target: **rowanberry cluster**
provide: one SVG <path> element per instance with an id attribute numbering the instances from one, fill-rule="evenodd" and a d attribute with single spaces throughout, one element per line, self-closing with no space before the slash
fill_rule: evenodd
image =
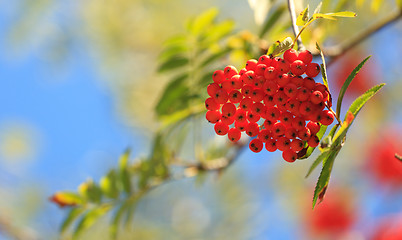
<path id="1" fill-rule="evenodd" d="M 249 144 L 249 148 L 254 152 L 259 152 L 265 147 L 270 153 L 278 150 L 282 151 L 282 157 L 289 162 L 294 162 L 297 158 L 297 153 L 307 145 L 315 148 L 320 142 L 316 135 L 322 125 L 330 125 L 334 120 L 334 114 L 330 111 L 324 109 L 326 105 L 331 105 L 330 96 L 327 88 L 324 84 L 316 83 L 314 79 L 320 72 L 320 65 L 312 62 L 313 56 L 308 50 L 298 52 L 292 48 L 283 53 L 283 58 L 263 55 L 258 60 L 252 59 L 247 61 L 246 66 L 238 72 L 234 66 L 228 66 L 221 70 L 217 70 L 212 74 L 213 82 L 207 86 L 208 97 L 204 103 L 207 109 L 206 118 L 209 122 L 214 124 L 215 132 L 219 135 L 228 135 L 229 140 L 235 142 L 241 138 L 241 132 L 245 132 L 249 137 L 255 137 Z"/>

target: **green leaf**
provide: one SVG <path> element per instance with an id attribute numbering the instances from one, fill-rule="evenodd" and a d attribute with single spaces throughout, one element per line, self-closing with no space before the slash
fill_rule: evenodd
<path id="1" fill-rule="evenodd" d="M 204 32 L 202 32 L 203 37 L 200 41 L 200 45 L 206 48 L 210 47 L 211 44 L 214 44 L 221 40 L 232 32 L 234 28 L 234 22 L 231 20 L 226 20 L 222 22 L 221 23 L 212 25 L 209 29 L 204 29 Z"/>
<path id="2" fill-rule="evenodd" d="M 85 230 L 92 226 L 97 220 L 105 214 L 111 209 L 113 205 L 111 204 L 104 204 L 99 206 L 98 206 L 89 211 L 85 214 L 83 216 L 75 229 L 73 237 L 76 238 Z"/>
<path id="3" fill-rule="evenodd" d="M 363 60 L 351 73 L 345 81 L 340 90 L 337 103 L 337 107 L 336 112 L 337 116 L 340 116 L 341 110 L 342 101 L 346 91 L 352 81 L 358 73 L 363 66 L 368 60 L 371 56 L 369 56 Z"/>
<path id="4" fill-rule="evenodd" d="M 316 47 L 318 51 L 319 50 L 322 60 L 321 69 L 322 77 L 324 85 L 329 89 L 328 81 L 327 78 L 326 67 L 325 58 L 321 49 L 318 43 L 316 43 Z"/>
<path id="5" fill-rule="evenodd" d="M 316 13 L 315 15 L 314 13 L 312 17 L 314 21 L 314 19 L 322 18 L 332 20 L 336 20 L 336 18 L 332 16 L 326 15 L 328 14 Z"/>
<path id="6" fill-rule="evenodd" d="M 199 32 L 205 31 L 206 27 L 207 28 L 212 24 L 219 12 L 216 8 L 211 8 L 195 18 L 192 22 L 191 27 L 190 25 L 190 30 L 192 34 L 197 35 L 201 33 Z"/>
<path id="7" fill-rule="evenodd" d="M 179 76 L 174 79 L 165 87 L 164 91 L 157 104 L 155 109 L 158 116 L 159 117 L 172 114 L 180 110 L 187 108 L 190 100 L 195 98 L 197 96 L 190 92 L 190 88 L 187 85 L 188 74 L 186 73 Z"/>
<path id="8" fill-rule="evenodd" d="M 270 16 L 265 22 L 259 34 L 259 38 L 261 38 L 262 39 L 266 33 L 268 33 L 280 18 L 285 11 L 286 10 L 286 6 L 284 5 L 280 5 L 275 11 L 275 12 L 270 15 Z"/>
<path id="9" fill-rule="evenodd" d="M 119 162 L 119 166 L 120 176 L 121 183 L 123 188 L 126 193 L 131 193 L 132 189 L 131 190 L 131 185 L 130 174 L 128 168 L 128 162 L 131 151 L 129 148 L 120 156 Z"/>
<path id="10" fill-rule="evenodd" d="M 303 148 L 300 152 L 299 150 L 298 157 L 298 159 L 305 159 L 309 157 L 313 152 L 316 148 L 317 147 L 305 147 L 307 148 Z M 319 132 L 316 134 L 319 139 L 321 140 L 324 135 L 326 131 L 328 126 L 324 125 L 321 125 Z"/>
<path id="11" fill-rule="evenodd" d="M 270 55 L 276 56 L 282 53 L 291 48 L 293 41 L 291 37 L 286 37 L 283 41 L 279 42 L 280 41 L 275 42 L 269 49 L 267 54 Z M 273 47 L 272 52 L 271 54 L 271 47 Z"/>
<path id="12" fill-rule="evenodd" d="M 280 41 L 277 41 L 273 43 L 273 45 L 272 43 L 268 49 L 267 54 L 268 55 L 273 55 L 274 52 L 277 47 L 278 49 L 278 47 L 280 43 Z"/>
<path id="13" fill-rule="evenodd" d="M 319 13 L 313 14 L 313 18 L 324 18 L 332 20 L 336 20 L 335 16 L 336 17 L 356 17 L 357 15 L 356 13 L 348 11 L 342 11 L 344 12 L 328 13 Z"/>
<path id="14" fill-rule="evenodd" d="M 83 183 L 79 186 L 79 190 L 81 194 L 91 202 L 95 203 L 99 203 L 100 202 L 103 195 L 103 194 L 99 186 L 91 179 L 89 179 L 89 180 Z"/>
<path id="15" fill-rule="evenodd" d="M 102 177 L 100 181 L 100 187 L 103 193 L 110 198 L 114 199 L 118 197 L 119 194 L 117 180 L 117 175 L 115 171 L 112 168 L 106 176 Z"/>
<path id="16" fill-rule="evenodd" d="M 161 53 L 158 58 L 159 61 L 165 61 L 168 59 L 170 59 L 175 57 L 184 55 L 188 50 L 188 47 L 185 45 L 170 45 L 172 46 L 167 46 Z"/>
<path id="17" fill-rule="evenodd" d="M 305 177 L 306 178 L 310 175 L 315 168 L 327 157 L 328 157 L 329 153 L 329 151 L 327 150 L 323 152 L 315 159 L 315 160 L 310 167 Z"/>
<path id="18" fill-rule="evenodd" d="M 330 178 L 330 177 L 332 170 L 334 161 L 339 152 L 341 147 L 338 148 L 329 150 L 328 152 L 322 160 L 323 162 L 323 167 L 322 169 L 315 188 L 312 207 L 314 208 L 316 204 L 318 199 L 322 200 L 325 194 Z"/>
<path id="19" fill-rule="evenodd" d="M 61 225 L 60 232 L 62 234 L 66 231 L 77 218 L 83 213 L 85 209 L 80 207 L 75 207 L 71 209 L 63 221 Z"/>
<path id="20" fill-rule="evenodd" d="M 157 71 L 161 73 L 179 68 L 184 66 L 188 64 L 189 63 L 189 59 L 183 56 L 175 55 L 170 58 L 166 60 L 158 67 Z"/>
<path id="21" fill-rule="evenodd" d="M 307 4 L 307 6 L 298 16 L 296 20 L 296 25 L 301 26 L 305 25 L 307 22 L 309 18 L 309 7 Z"/>

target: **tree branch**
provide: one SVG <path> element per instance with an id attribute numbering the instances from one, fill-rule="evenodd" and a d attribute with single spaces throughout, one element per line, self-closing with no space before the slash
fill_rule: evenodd
<path id="1" fill-rule="evenodd" d="M 297 35 L 298 37 L 299 32 L 298 25 L 297 27 L 296 21 L 297 17 L 296 16 L 295 8 L 293 0 L 288 0 L 288 6 L 289 12 L 291 19 L 293 32 L 296 38 Z M 301 36 L 299 36 L 296 40 L 298 45 L 298 51 L 305 50 L 305 47 L 302 42 Z"/>

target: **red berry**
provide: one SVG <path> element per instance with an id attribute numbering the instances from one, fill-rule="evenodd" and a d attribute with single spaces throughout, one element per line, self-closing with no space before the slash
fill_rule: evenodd
<path id="1" fill-rule="evenodd" d="M 217 70 L 213 73 L 212 78 L 214 82 L 214 83 L 219 84 L 221 84 L 224 79 L 224 74 L 223 70 Z"/>
<path id="2" fill-rule="evenodd" d="M 313 78 L 317 76 L 320 72 L 320 68 L 319 64 L 315 63 L 310 63 L 306 65 L 308 66 L 307 67 L 305 72 L 307 76 Z"/>
<path id="3" fill-rule="evenodd" d="M 303 85 L 304 80 L 303 77 L 299 76 L 298 76 L 294 76 L 290 78 L 290 82 L 294 84 L 298 87 L 304 86 Z"/>
<path id="4" fill-rule="evenodd" d="M 326 110 L 324 111 L 323 111 L 321 115 L 321 119 L 320 123 L 323 125 L 329 126 L 328 125 L 332 124 L 332 121 L 333 123 L 335 117 L 333 113 L 330 111 Z"/>
<path id="5" fill-rule="evenodd" d="M 258 61 L 254 59 L 251 59 L 247 61 L 246 64 L 245 68 L 248 70 L 254 70 L 258 62 Z"/>
<path id="6" fill-rule="evenodd" d="M 276 94 L 279 88 L 277 84 L 273 81 L 267 81 L 263 86 L 264 93 L 268 95 L 272 95 Z"/>
<path id="7" fill-rule="evenodd" d="M 304 127 L 298 130 L 298 136 L 302 141 L 306 141 L 309 140 L 309 139 L 311 135 L 311 133 L 309 129 L 310 128 Z"/>
<path id="8" fill-rule="evenodd" d="M 239 129 L 235 128 L 231 128 L 228 132 L 228 136 L 229 140 L 233 142 L 237 142 L 241 137 L 241 131 Z"/>
<path id="9" fill-rule="evenodd" d="M 246 110 L 244 111 L 248 111 L 250 110 L 252 105 L 253 105 L 253 101 L 249 98 L 243 98 L 245 99 L 241 100 L 240 105 L 239 105 L 241 109 Z"/>
<path id="10" fill-rule="evenodd" d="M 246 134 L 250 136 L 251 137 L 257 136 L 258 135 L 260 130 L 259 129 L 259 125 L 257 123 L 253 122 L 252 122 L 248 124 L 245 129 Z"/>
<path id="11" fill-rule="evenodd" d="M 246 72 L 241 76 L 241 80 L 242 80 L 244 84 L 250 85 L 254 84 L 255 76 L 255 75 L 254 71 L 250 70 Z"/>
<path id="12" fill-rule="evenodd" d="M 241 131 L 245 131 L 245 129 L 248 124 L 248 122 L 246 121 L 241 122 L 235 121 L 235 128 L 239 129 Z"/>
<path id="13" fill-rule="evenodd" d="M 318 137 L 316 135 L 312 135 L 307 141 L 307 143 L 310 147 L 314 147 L 313 148 L 318 146 L 320 141 Z"/>
<path id="14" fill-rule="evenodd" d="M 254 103 L 251 107 L 251 111 L 256 114 L 260 115 L 264 115 L 266 114 L 266 110 L 264 104 L 260 103 L 261 102 L 258 102 Z"/>
<path id="15" fill-rule="evenodd" d="M 251 93 L 250 98 L 255 102 L 259 102 L 263 100 L 264 94 L 263 90 L 258 88 L 255 88 Z"/>
<path id="16" fill-rule="evenodd" d="M 263 131 L 262 129 L 258 135 L 258 138 L 262 140 L 260 141 L 266 142 L 271 139 L 271 135 L 272 135 L 271 131 L 267 129 L 263 129 Z"/>
<path id="17" fill-rule="evenodd" d="M 284 135 L 286 128 L 286 127 L 283 123 L 279 122 L 277 122 L 273 124 L 272 129 L 273 134 L 277 137 Z"/>
<path id="18" fill-rule="evenodd" d="M 285 137 L 279 137 L 277 140 L 276 145 L 278 149 L 278 150 L 283 151 L 289 150 L 290 148 L 290 143 L 291 143 L 289 139 Z"/>
<path id="19" fill-rule="evenodd" d="M 286 127 L 285 133 L 285 137 L 287 137 L 289 139 L 295 139 L 297 137 L 297 133 L 298 133 L 296 129 L 293 127 L 288 127 L 287 129 Z"/>
<path id="20" fill-rule="evenodd" d="M 237 90 L 234 90 L 230 91 L 228 95 L 229 99 L 230 102 L 234 103 L 238 103 L 243 99 L 243 95 Z"/>
<path id="21" fill-rule="evenodd" d="M 216 134 L 221 135 L 226 135 L 229 130 L 229 126 L 225 124 L 220 121 L 215 124 L 214 129 L 216 133 Z"/>
<path id="22" fill-rule="evenodd" d="M 274 97 L 269 95 L 265 95 L 263 101 L 266 107 L 271 107 L 275 106 Z"/>
<path id="23" fill-rule="evenodd" d="M 308 64 L 312 62 L 313 57 L 310 51 L 306 50 L 304 50 L 299 52 L 298 57 L 297 59 L 300 60 L 306 64 Z"/>
<path id="24" fill-rule="evenodd" d="M 261 55 L 258 61 L 258 64 L 265 64 L 267 66 L 271 65 L 272 61 L 272 57 L 271 59 L 268 55 Z"/>
<path id="25" fill-rule="evenodd" d="M 237 69 L 233 66 L 227 66 L 226 68 L 225 66 L 224 73 L 225 78 L 229 79 L 233 76 L 237 74 L 238 74 L 238 73 Z"/>
<path id="26" fill-rule="evenodd" d="M 230 80 L 231 88 L 233 88 L 229 90 L 236 89 L 240 89 L 243 85 L 243 83 L 241 79 L 240 80 L 240 75 L 234 75 Z"/>
<path id="27" fill-rule="evenodd" d="M 317 122 L 309 121 L 307 124 L 307 126 L 310 130 L 311 134 L 313 135 L 319 132 L 320 128 L 320 126 Z"/>
<path id="28" fill-rule="evenodd" d="M 298 53 L 295 49 L 289 49 L 285 51 L 283 55 L 283 58 L 289 62 L 290 63 L 294 62 L 296 59 L 297 61 Z"/>
<path id="29" fill-rule="evenodd" d="M 260 119 L 260 115 L 257 114 L 251 111 L 250 111 L 248 112 L 247 113 L 247 120 L 250 122 L 256 122 Z"/>
<path id="30" fill-rule="evenodd" d="M 224 104 L 223 105 L 221 110 L 222 114 L 223 115 L 227 117 L 231 117 L 235 115 L 234 114 L 236 113 L 236 106 L 232 103 L 226 103 Z"/>
<path id="31" fill-rule="evenodd" d="M 290 112 L 295 115 L 299 115 L 299 113 L 300 101 L 293 99 L 291 99 L 287 101 L 286 105 L 286 109 Z"/>
<path id="32" fill-rule="evenodd" d="M 297 152 L 303 149 L 304 147 L 304 142 L 302 140 L 298 139 L 294 139 L 290 144 L 292 150 L 296 152 Z"/>
<path id="33" fill-rule="evenodd" d="M 276 121 L 280 118 L 281 114 L 281 111 L 276 107 L 270 107 L 266 109 L 266 111 L 265 116 L 267 120 Z"/>
<path id="34" fill-rule="evenodd" d="M 305 127 L 305 119 L 301 117 L 295 117 L 293 120 L 291 125 L 297 130 L 299 130 Z"/>
<path id="35" fill-rule="evenodd" d="M 289 72 L 290 68 L 290 64 L 289 61 L 283 59 L 279 62 L 278 63 L 278 68 L 281 73 L 285 73 Z"/>
<path id="36" fill-rule="evenodd" d="M 322 102 L 323 100 L 323 94 L 319 91 L 317 90 L 313 92 L 310 96 L 310 101 L 314 104 L 318 104 Z"/>
<path id="37" fill-rule="evenodd" d="M 224 116 L 222 114 L 221 121 L 221 122 L 229 126 L 230 125 L 234 122 L 235 118 L 234 120 L 234 117 L 230 117 Z"/>
<path id="38" fill-rule="evenodd" d="M 289 75 L 287 74 L 281 74 L 281 76 L 280 74 L 276 80 L 277 84 L 281 87 L 284 87 L 289 83 L 290 79 Z"/>
<path id="39" fill-rule="evenodd" d="M 283 159 L 288 162 L 295 162 L 297 158 L 297 156 L 296 152 L 293 152 L 295 151 L 289 149 L 289 150 L 284 151 L 282 154 Z"/>
<path id="40" fill-rule="evenodd" d="M 266 120 L 265 120 L 263 124 L 265 129 L 271 130 L 274 123 L 276 123 L 276 121 Z"/>
<path id="41" fill-rule="evenodd" d="M 251 140 L 249 144 L 249 146 L 250 150 L 257 153 L 261 151 L 263 147 L 263 142 L 259 139 L 256 138 L 256 139 Z"/>
<path id="42" fill-rule="evenodd" d="M 252 92 L 254 89 L 255 88 L 251 85 L 244 85 L 241 90 L 242 94 L 246 97 L 251 97 Z"/>
<path id="43" fill-rule="evenodd" d="M 221 118 L 221 112 L 217 111 L 207 111 L 206 115 L 206 119 L 211 123 L 215 123 L 219 121 Z"/>
<path id="44" fill-rule="evenodd" d="M 258 64 L 255 69 L 255 74 L 260 76 L 264 76 L 264 73 L 267 68 L 267 65 L 263 64 Z"/>
<path id="45" fill-rule="evenodd" d="M 213 97 L 216 93 L 217 92 L 220 90 L 221 90 L 221 88 L 218 84 L 214 83 L 212 83 L 208 85 L 207 88 L 207 92 L 209 96 Z"/>
<path id="46" fill-rule="evenodd" d="M 279 118 L 281 122 L 285 124 L 287 126 L 291 126 L 291 124 L 293 120 L 293 114 L 289 113 L 291 112 L 284 111 L 283 113 L 282 111 L 280 118 Z"/>
<path id="47" fill-rule="evenodd" d="M 276 139 L 271 139 L 273 138 L 269 139 L 265 144 L 265 147 L 267 151 L 271 152 L 275 152 L 277 149 L 276 143 Z"/>
<path id="48" fill-rule="evenodd" d="M 228 100 L 228 96 L 227 92 L 222 89 L 218 91 L 212 96 L 217 103 L 222 104 L 226 103 Z"/>
<path id="49" fill-rule="evenodd" d="M 210 97 L 211 98 L 207 98 L 205 102 L 206 109 L 209 110 L 218 110 L 220 108 L 220 104 L 217 103 L 214 99 Z"/>
<path id="50" fill-rule="evenodd" d="M 284 92 L 289 98 L 293 98 L 294 97 L 298 94 L 298 90 L 296 85 L 292 83 L 288 83 L 284 88 Z"/>
<path id="51" fill-rule="evenodd" d="M 298 100 L 303 102 L 308 100 L 311 94 L 311 90 L 308 89 L 304 87 L 301 87 L 297 93 L 297 96 L 296 97 Z"/>
<path id="52" fill-rule="evenodd" d="M 315 80 L 309 77 L 305 77 L 303 80 L 303 86 L 310 90 L 314 89 L 316 85 L 316 82 L 314 81 Z"/>
<path id="53" fill-rule="evenodd" d="M 295 61 L 290 65 L 290 69 L 293 74 L 297 76 L 300 75 L 304 74 L 304 73 L 306 69 L 306 65 L 303 61 L 297 60 Z"/>
<path id="54" fill-rule="evenodd" d="M 279 91 L 273 96 L 274 98 L 273 100 L 275 104 L 279 107 L 281 105 L 287 104 L 286 103 L 289 98 L 283 91 Z"/>
<path id="55" fill-rule="evenodd" d="M 303 116 L 308 116 L 312 113 L 314 108 L 313 104 L 309 101 L 305 101 L 300 104 L 299 110 L 300 114 L 305 115 Z"/>
<path id="56" fill-rule="evenodd" d="M 264 72 L 264 76 L 267 81 L 270 80 L 271 80 L 275 79 L 278 75 L 278 73 L 274 67 L 270 66 L 271 67 L 267 67 Z"/>
<path id="57" fill-rule="evenodd" d="M 245 122 L 246 120 L 246 113 L 245 111 L 241 109 L 237 109 L 235 114 L 234 117 L 235 121 L 240 122 Z"/>

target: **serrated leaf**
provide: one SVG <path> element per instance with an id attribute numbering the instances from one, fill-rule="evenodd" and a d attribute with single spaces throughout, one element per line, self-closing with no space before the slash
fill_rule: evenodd
<path id="1" fill-rule="evenodd" d="M 315 168 L 327 157 L 328 157 L 329 153 L 328 149 L 327 151 L 322 152 L 315 160 L 310 167 L 305 177 L 306 178 L 310 175 Z"/>
<path id="2" fill-rule="evenodd" d="M 175 55 L 161 63 L 157 70 L 157 71 L 161 73 L 179 68 L 184 66 L 188 64 L 189 63 L 189 59 L 186 57 L 178 55 Z"/>
<path id="3" fill-rule="evenodd" d="M 281 5 L 275 10 L 265 22 L 263 25 L 259 34 L 259 38 L 263 38 L 266 33 L 268 33 L 280 18 L 285 11 L 286 10 L 286 6 L 285 5 Z"/>
<path id="4" fill-rule="evenodd" d="M 118 197 L 118 192 L 119 194 L 117 180 L 117 175 L 115 171 L 116 170 L 110 170 L 108 174 L 106 176 L 102 177 L 99 184 L 102 191 L 107 197 L 114 199 Z"/>
<path id="5" fill-rule="evenodd" d="M 345 81 L 340 90 L 338 98 L 336 112 L 337 116 L 340 116 L 343 98 L 347 89 L 352 81 L 356 76 L 365 63 L 366 63 L 371 56 L 369 56 L 363 60 L 350 74 Z"/>
<path id="6" fill-rule="evenodd" d="M 71 225 L 85 210 L 84 208 L 76 207 L 75 207 L 71 209 L 63 221 L 61 225 L 60 232 L 60 234 L 63 234 Z"/>
<path id="7" fill-rule="evenodd" d="M 304 148 L 300 151 L 299 151 L 298 155 L 298 159 L 305 159 L 309 157 L 314 151 L 317 148 L 315 147 L 311 147 L 307 146 L 309 147 Z M 324 125 L 321 125 L 319 132 L 316 134 L 319 139 L 321 140 L 324 135 L 326 131 L 328 126 Z"/>
<path id="8" fill-rule="evenodd" d="M 270 53 L 271 49 L 271 46 L 269 49 L 267 55 L 269 55 L 276 56 L 282 53 L 291 48 L 293 41 L 291 37 L 286 37 L 283 41 L 279 42 L 279 41 L 276 42 L 272 45 L 273 47 L 272 53 Z"/>
<path id="9" fill-rule="evenodd" d="M 77 238 L 82 232 L 90 227 L 101 217 L 105 214 L 111 209 L 113 205 L 111 204 L 105 204 L 96 207 L 84 214 L 80 221 L 79 222 L 73 234 L 74 238 Z"/>
<path id="10" fill-rule="evenodd" d="M 273 55 L 274 52 L 277 47 L 279 46 L 280 42 L 281 41 L 277 41 L 273 43 L 273 45 L 272 43 L 268 49 L 267 54 L 268 55 Z"/>
<path id="11" fill-rule="evenodd" d="M 312 207 L 314 208 L 316 204 L 318 199 L 322 200 L 324 196 L 326 189 L 327 189 L 334 162 L 334 161 L 340 150 L 340 148 L 336 148 L 338 149 L 332 149 L 328 151 L 328 153 L 325 158 L 322 159 L 323 163 L 323 167 L 322 169 L 315 188 Z"/>
<path id="12" fill-rule="evenodd" d="M 309 18 L 309 7 L 307 4 L 307 6 L 298 16 L 296 20 L 296 25 L 301 26 L 305 25 L 307 22 Z"/>

